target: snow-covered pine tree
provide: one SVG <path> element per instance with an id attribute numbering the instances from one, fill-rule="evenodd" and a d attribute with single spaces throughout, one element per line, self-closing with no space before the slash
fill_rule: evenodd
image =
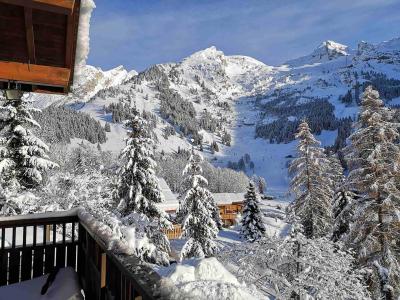
<path id="1" fill-rule="evenodd" d="M 356 198 L 356 194 L 347 187 L 344 183 L 345 178 L 344 171 L 339 159 L 334 153 L 328 156 L 330 163 L 330 169 L 329 173 L 332 183 L 332 188 L 334 192 L 332 208 L 333 216 L 333 220 L 332 235 L 331 239 L 336 242 L 344 238 L 348 234 L 349 228 L 349 224 L 351 223 L 353 214 L 354 206 L 354 202 Z"/>
<path id="2" fill-rule="evenodd" d="M 187 169 L 187 163 L 183 170 L 184 176 L 183 180 L 181 185 L 183 192 L 179 197 L 185 197 L 187 193 L 192 187 L 192 183 L 191 176 L 198 174 L 203 175 L 203 168 L 199 164 L 200 170 L 200 174 L 198 168 Z M 223 226 L 222 220 L 221 220 L 218 206 L 214 198 L 210 192 L 210 197 L 207 198 L 210 203 L 210 207 L 212 208 L 212 216 L 219 230 L 221 230 Z M 182 223 L 185 216 L 178 210 L 176 214 L 176 220 L 178 223 Z M 191 158 L 191 155 L 196 155 L 192 149 L 192 153 L 188 151 L 188 157 L 186 160 Z M 199 160 L 200 164 L 204 161 L 200 154 Z M 202 165 L 207 169 L 208 168 L 207 164 Z M 206 178 L 207 182 L 208 187 L 208 181 Z"/>
<path id="3" fill-rule="evenodd" d="M 347 189 L 346 186 L 342 186 L 339 190 L 336 191 L 334 196 L 333 203 L 333 214 L 334 222 L 332 230 L 332 240 L 335 242 L 341 240 L 345 240 L 347 237 L 354 213 L 354 205 L 358 195 L 352 191 Z"/>
<path id="4" fill-rule="evenodd" d="M 370 272 L 369 283 L 374 299 L 397 299 L 400 295 L 400 193 L 398 183 L 400 164 L 400 150 L 397 142 L 399 137 L 399 124 L 392 122 L 393 111 L 388 108 L 384 107 L 383 101 L 379 98 L 379 93 L 370 86 L 364 92 L 359 120 L 356 125 L 356 131 L 349 137 L 351 144 L 346 148 L 349 171 L 347 185 L 357 191 L 360 197 L 355 204 L 354 222 L 350 227 L 348 242 L 358 251 L 359 264 Z"/>
<path id="5" fill-rule="evenodd" d="M 261 211 L 259 207 L 259 202 L 257 192 L 256 194 L 254 183 L 250 182 L 246 193 L 244 197 L 245 198 L 244 205 L 241 222 L 241 234 L 248 242 L 253 242 L 259 239 L 264 236 L 266 230 L 265 226 L 263 222 L 262 215 Z"/>
<path id="6" fill-rule="evenodd" d="M 0 107 L 0 177 L 2 182 L 6 187 L 13 188 L 33 188 L 42 182 L 44 172 L 58 166 L 49 160 L 47 154 L 49 150 L 47 145 L 32 133 L 29 128 L 36 127 L 40 128 L 40 125 L 32 118 L 32 111 L 41 111 L 30 107 L 29 102 L 22 96 L 22 92 L 15 91 L 13 99 L 5 99 Z"/>
<path id="7" fill-rule="evenodd" d="M 290 212 L 295 214 L 299 219 L 304 228 L 305 235 L 308 237 L 320 237 L 325 235 L 329 232 L 332 222 L 332 205 L 331 205 L 333 193 L 332 182 L 329 172 L 331 168 L 331 163 L 324 153 L 319 141 L 314 138 L 306 121 L 304 121 L 300 124 L 296 138 L 300 141 L 297 147 L 298 157 L 293 160 L 288 170 L 293 176 L 291 183 L 291 188 L 296 198 L 289 208 Z"/>
<path id="8" fill-rule="evenodd" d="M 201 155 L 192 151 L 189 162 L 182 173 L 186 176 L 185 181 L 190 183 L 190 188 L 187 192 L 185 198 L 181 200 L 177 213 L 182 221 L 182 234 L 187 240 L 181 251 L 181 259 L 192 257 L 208 257 L 214 255 L 217 250 L 217 246 L 214 240 L 217 236 L 218 232 L 218 226 L 215 220 L 215 213 L 217 209 L 211 194 L 206 187 L 208 183 L 206 179 L 202 176 L 202 169 L 200 165 L 203 159 Z"/>
<path id="9" fill-rule="evenodd" d="M 330 165 L 330 169 L 328 173 L 331 179 L 332 187 L 333 190 L 336 191 L 341 188 L 344 182 L 345 177 L 344 174 L 344 170 L 339 159 L 336 154 L 329 154 L 328 157 Z"/>
<path id="10" fill-rule="evenodd" d="M 126 140 L 126 146 L 122 151 L 120 157 L 123 163 L 118 172 L 118 178 L 117 185 L 114 196 L 119 203 L 117 209 L 123 219 L 124 225 L 133 225 L 128 223 L 135 221 L 129 216 L 133 213 L 141 214 L 147 217 L 149 221 L 147 235 L 149 238 L 161 252 L 169 249 L 169 242 L 162 229 L 167 228 L 171 225 L 165 212 L 159 209 L 156 205 L 164 200 L 155 172 L 156 164 L 153 158 L 154 154 L 152 147 L 153 143 L 147 128 L 146 121 L 142 118 L 137 110 L 133 108 L 131 117 L 124 123 L 128 131 L 128 137 Z M 155 263 L 167 264 L 169 262 L 164 259 Z M 167 258 L 167 255 L 157 255 L 155 257 Z"/>

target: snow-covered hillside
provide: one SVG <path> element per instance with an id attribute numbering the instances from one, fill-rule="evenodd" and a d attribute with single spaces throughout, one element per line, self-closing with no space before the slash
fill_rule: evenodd
<path id="1" fill-rule="evenodd" d="M 122 66 L 119 66 L 113 69 L 107 71 L 88 65 L 80 68 L 80 72 L 78 76 L 76 76 L 72 93 L 67 96 L 31 93 L 30 96 L 35 102 L 35 106 L 42 108 L 44 108 L 53 104 L 59 105 L 64 104 L 68 104 L 76 102 L 87 102 L 101 90 L 120 85 L 131 78 L 137 75 L 137 72 L 133 70 L 129 72 Z"/>
<path id="2" fill-rule="evenodd" d="M 400 38 L 377 44 L 361 42 L 356 50 L 332 41 L 325 41 L 310 54 L 290 61 L 280 67 L 269 66 L 248 56 L 228 56 L 213 47 L 195 53 L 180 62 L 156 65 L 139 74 L 126 71 L 122 66 L 107 72 L 88 65 L 75 85 L 74 92 L 68 97 L 41 95 L 30 95 L 37 100 L 38 107 L 67 104 L 76 109 L 88 113 L 102 123 L 111 122 L 111 115 L 103 109 L 111 104 L 122 101 L 129 102 L 140 109 L 154 113 L 158 120 L 155 130 L 158 140 L 158 151 L 173 152 L 179 148 L 191 148 L 195 139 L 194 131 L 202 136 L 202 146 L 196 145 L 215 165 L 226 166 L 229 162 L 236 163 L 247 153 L 254 165 L 254 169 L 248 162 L 241 166 L 249 175 L 255 173 L 266 178 L 271 194 L 283 195 L 288 185 L 287 164 L 294 151 L 295 143 L 292 139 L 292 132 L 301 118 L 307 117 L 324 146 L 333 145 L 342 125 L 342 118 L 349 117 L 354 118 L 358 111 L 357 101 L 365 83 L 369 82 L 377 86 L 389 104 L 397 104 L 400 94 Z M 111 124 L 111 132 L 107 134 L 108 140 L 101 148 L 116 151 L 122 147 L 125 133 L 121 124 Z M 229 147 L 224 137 L 228 132 L 232 139 Z M 216 152 L 209 147 L 215 141 L 220 151 Z M 166 129 L 172 126 L 176 134 L 165 134 Z"/>

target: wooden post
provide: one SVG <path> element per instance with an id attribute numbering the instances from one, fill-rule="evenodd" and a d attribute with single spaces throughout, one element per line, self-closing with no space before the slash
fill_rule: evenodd
<path id="1" fill-rule="evenodd" d="M 45 236 L 46 242 L 49 242 L 50 240 L 50 235 L 51 229 L 50 231 L 51 226 L 50 228 L 51 225 L 45 225 Z"/>
<path id="2" fill-rule="evenodd" d="M 105 288 L 106 286 L 106 256 L 107 258 L 106 253 L 102 253 L 101 256 L 101 288 Z"/>

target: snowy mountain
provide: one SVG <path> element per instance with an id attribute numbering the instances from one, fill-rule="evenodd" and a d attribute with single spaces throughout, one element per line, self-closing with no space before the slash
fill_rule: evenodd
<path id="1" fill-rule="evenodd" d="M 87 102 L 100 90 L 120 85 L 131 78 L 137 75 L 137 72 L 133 70 L 129 72 L 125 70 L 123 66 L 119 66 L 113 69 L 107 71 L 88 65 L 86 65 L 80 69 L 80 73 L 75 79 L 72 93 L 66 97 L 66 96 L 51 95 L 45 94 L 37 94 L 33 93 L 29 95 L 35 100 L 35 105 L 38 107 L 43 108 L 55 103 L 59 105 L 76 102 Z"/>
<path id="2" fill-rule="evenodd" d="M 311 54 L 292 60 L 289 60 L 286 64 L 290 66 L 300 66 L 317 63 L 320 63 L 336 59 L 340 57 L 349 55 L 349 50 L 347 46 L 330 40 L 322 42 Z"/>
<path id="3" fill-rule="evenodd" d="M 310 54 L 290 61 L 281 66 L 269 66 L 248 56 L 228 56 L 214 47 L 197 52 L 179 62 L 156 65 L 138 74 L 119 67 L 109 71 L 87 66 L 70 96 L 66 97 L 43 95 L 31 95 L 41 108 L 54 103 L 71 105 L 75 109 L 88 113 L 103 124 L 112 121 L 112 115 L 104 109 L 113 103 L 128 102 L 142 110 L 152 112 L 157 120 L 154 130 L 158 140 L 158 151 L 170 152 L 177 151 L 178 147 L 190 149 L 195 144 L 215 165 L 224 166 L 229 165 L 244 170 L 250 175 L 255 173 L 266 178 L 269 191 L 278 195 L 286 191 L 288 183 L 287 164 L 294 151 L 293 135 L 300 120 L 305 117 L 309 120 L 311 128 L 325 146 L 335 146 L 337 150 L 345 138 L 351 119 L 357 114 L 360 95 L 367 84 L 374 84 L 389 105 L 400 104 L 400 38 L 388 41 L 377 44 L 361 42 L 357 49 L 353 50 L 346 46 L 332 41 L 325 41 Z M 115 151 L 121 149 L 125 132 L 121 124 L 112 123 L 107 142 L 101 148 Z M 209 146 L 215 141 L 220 151 L 213 151 Z M 249 154 L 251 163 L 243 156 Z M 231 135 L 230 147 L 228 141 L 227 134 Z"/>

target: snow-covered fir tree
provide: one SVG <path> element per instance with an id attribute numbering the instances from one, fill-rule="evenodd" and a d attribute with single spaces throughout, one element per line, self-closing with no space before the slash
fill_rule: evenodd
<path id="1" fill-rule="evenodd" d="M 254 184 L 250 181 L 248 188 L 248 190 L 244 197 L 245 198 L 244 205 L 241 222 L 241 234 L 248 242 L 253 242 L 259 239 L 264 236 L 266 230 L 265 226 L 263 222 L 261 210 L 260 211 L 258 196 L 255 190 Z"/>
<path id="2" fill-rule="evenodd" d="M 3 100 L 0 109 L 0 183 L 9 188 L 33 188 L 42 182 L 44 173 L 50 169 L 57 167 L 57 165 L 49 160 L 47 153 L 49 149 L 47 145 L 32 133 L 30 129 L 35 127 L 40 128 L 40 125 L 33 119 L 32 114 L 33 111 L 41 112 L 31 107 L 29 102 L 21 94 L 12 99 Z"/>
<path id="3" fill-rule="evenodd" d="M 355 202 L 357 198 L 357 194 L 352 191 L 347 189 L 345 185 L 342 188 L 338 189 L 335 193 L 333 201 L 333 214 L 334 222 L 332 230 L 332 241 L 346 240 L 347 236 L 349 232 L 350 224 L 352 223 L 353 219 Z"/>
<path id="4" fill-rule="evenodd" d="M 199 165 L 193 166 L 193 168 L 188 168 L 188 164 L 187 161 L 191 159 L 191 155 L 198 155 L 194 154 L 194 150 L 192 150 L 191 154 L 189 154 L 188 158 L 185 158 L 185 164 L 183 170 L 180 172 L 183 173 L 183 179 L 181 183 L 181 187 L 183 191 L 179 197 L 185 197 L 187 193 L 192 187 L 192 176 L 200 174 L 206 179 L 207 183 L 207 189 L 209 192 L 209 186 L 213 183 L 205 178 L 204 169 L 206 170 L 210 169 L 210 165 L 203 161 L 203 158 L 200 154 L 199 159 Z M 219 209 L 211 192 L 208 198 L 209 203 L 210 201 L 210 206 L 212 209 L 212 216 L 219 230 L 222 229 L 223 224 L 220 216 Z M 179 210 L 176 214 L 176 221 L 181 224 L 185 216 Z M 216 179 L 215 177 L 209 176 L 212 179 Z"/>
<path id="5" fill-rule="evenodd" d="M 124 123 L 128 131 L 128 137 L 126 140 L 126 146 L 122 151 L 120 157 L 123 163 L 118 172 L 118 180 L 115 195 L 116 200 L 119 202 L 117 209 L 122 218 L 122 223 L 127 226 L 135 226 L 135 220 L 138 218 L 130 217 L 139 214 L 143 215 L 148 219 L 149 225 L 144 227 L 148 237 L 158 250 L 162 252 L 169 251 L 169 242 L 166 236 L 162 231 L 163 228 L 168 228 L 171 224 L 167 218 L 167 214 L 156 206 L 157 203 L 161 203 L 164 199 L 155 173 L 156 164 L 153 159 L 154 153 L 152 147 L 153 143 L 145 121 L 136 109 L 133 109 L 132 116 Z M 161 255 L 158 253 L 154 258 L 157 263 L 167 264 L 167 254 Z M 160 257 L 163 258 L 161 262 L 156 259 Z M 148 259 L 145 254 L 143 258 Z"/>
<path id="6" fill-rule="evenodd" d="M 157 178 L 154 171 L 156 164 L 153 157 L 152 141 L 146 128 L 145 122 L 136 110 L 128 121 L 125 122 L 125 126 L 128 130 L 128 136 L 125 147 L 122 151 L 120 157 L 123 162 L 122 166 L 118 171 L 118 181 L 116 191 L 116 199 L 119 200 L 119 210 L 124 217 L 132 212 L 142 213 L 150 218 L 161 216 L 160 210 L 154 204 L 163 202 L 163 196 L 160 189 Z"/>
<path id="7" fill-rule="evenodd" d="M 333 219 L 332 234 L 331 239 L 336 242 L 337 241 L 345 239 L 345 238 L 348 233 L 349 229 L 349 225 L 352 221 L 354 206 L 354 202 L 357 196 L 353 191 L 349 190 L 344 181 L 345 181 L 344 171 L 339 159 L 336 155 L 330 155 L 328 157 L 330 161 L 330 169 L 329 173 L 332 183 L 332 187 L 334 191 L 332 207 Z"/>
<path id="8" fill-rule="evenodd" d="M 329 174 L 331 167 L 331 163 L 324 153 L 319 141 L 313 136 L 306 121 L 303 121 L 299 126 L 296 136 L 299 142 L 297 149 L 298 157 L 293 160 L 288 170 L 293 176 L 291 183 L 291 189 L 295 196 L 295 200 L 290 206 L 290 212 L 300 218 L 301 223 L 304 227 L 306 237 L 318 237 L 326 235 L 330 230 L 332 222 L 332 205 L 331 205 L 333 193 L 331 176 Z"/>
<path id="9" fill-rule="evenodd" d="M 192 151 L 189 161 L 182 174 L 186 177 L 185 181 L 190 183 L 190 188 L 187 192 L 185 197 L 181 201 L 177 213 L 182 221 L 182 234 L 187 240 L 181 251 L 181 258 L 200 257 L 198 258 L 213 256 L 217 250 L 217 246 L 214 240 L 217 236 L 218 232 L 218 225 L 215 219 L 215 214 L 217 208 L 210 192 L 206 187 L 208 183 L 206 179 L 202 176 L 202 169 L 200 165 L 203 159 L 201 155 Z"/>
<path id="10" fill-rule="evenodd" d="M 356 125 L 356 130 L 349 138 L 351 143 L 346 150 L 348 154 L 346 158 L 350 169 L 347 185 L 357 191 L 360 197 L 355 204 L 354 221 L 351 225 L 348 237 L 349 244 L 357 250 L 360 265 L 366 269 L 370 275 L 368 282 L 375 299 L 397 299 L 400 295 L 400 194 L 398 182 L 400 166 L 400 149 L 398 143 L 399 134 L 398 130 L 399 124 L 392 122 L 393 112 L 388 108 L 384 107 L 383 101 L 379 98 L 379 93 L 370 86 L 364 92 L 359 120 Z"/>
<path id="11" fill-rule="evenodd" d="M 337 191 L 343 185 L 345 177 L 344 174 L 344 170 L 338 157 L 334 154 L 329 154 L 328 157 L 330 165 L 330 171 L 329 169 L 328 174 L 330 177 L 333 191 Z"/>

